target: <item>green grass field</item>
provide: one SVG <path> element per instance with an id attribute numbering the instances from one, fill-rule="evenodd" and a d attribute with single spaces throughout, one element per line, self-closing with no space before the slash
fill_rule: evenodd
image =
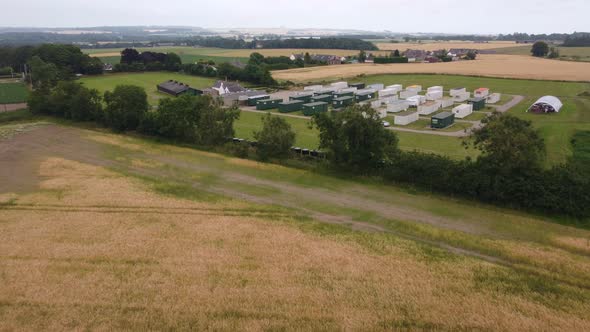
<path id="1" fill-rule="evenodd" d="M 183 63 L 194 63 L 200 61 L 213 61 L 217 63 L 230 62 L 237 61 L 246 62 L 248 58 L 247 53 L 236 53 L 231 50 L 233 53 L 226 54 L 229 52 L 225 49 L 209 48 L 178 47 L 160 47 L 156 48 L 137 48 L 139 52 L 149 51 L 166 53 L 171 52 L 177 53 L 181 58 Z M 120 62 L 120 57 L 114 53 L 120 53 L 123 49 L 115 48 L 110 48 L 108 49 L 85 49 L 82 51 L 90 55 L 95 54 L 110 54 L 107 56 L 99 56 L 103 62 L 115 64 Z"/>
<path id="2" fill-rule="evenodd" d="M 557 47 L 559 51 L 560 55 L 560 60 L 581 61 L 590 61 L 590 47 Z M 531 51 L 532 45 L 527 45 L 523 46 L 517 46 L 506 48 L 500 48 L 494 50 L 499 54 L 522 55 L 531 55 Z"/>
<path id="3" fill-rule="evenodd" d="M 28 96 L 28 90 L 24 84 L 20 83 L 0 83 L 0 104 L 19 103 L 25 102 Z"/>
<path id="4" fill-rule="evenodd" d="M 134 85 L 142 87 L 146 90 L 150 104 L 156 105 L 159 99 L 169 97 L 168 95 L 158 92 L 156 86 L 158 84 L 171 79 L 188 84 L 193 87 L 198 88 L 204 88 L 211 87 L 216 79 L 165 72 L 146 72 L 144 73 L 131 73 L 111 74 L 99 76 L 85 77 L 79 81 L 88 87 L 96 89 L 103 93 L 107 91 L 113 90 L 115 86 L 125 84 L 130 85 Z"/>

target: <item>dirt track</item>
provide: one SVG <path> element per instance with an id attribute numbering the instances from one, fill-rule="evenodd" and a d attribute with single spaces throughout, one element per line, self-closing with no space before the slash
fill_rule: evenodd
<path id="1" fill-rule="evenodd" d="M 424 64 L 420 63 L 400 64 L 358 64 L 327 66 L 295 69 L 273 72 L 273 78 L 281 80 L 289 80 L 299 82 L 306 82 L 354 77 L 361 74 L 369 75 L 402 73 L 411 74 L 445 74 L 468 75 L 508 78 L 575 81 L 590 81 L 590 63 L 558 61 L 525 56 L 511 55 L 480 55 L 476 61 L 463 61 L 447 63 Z"/>

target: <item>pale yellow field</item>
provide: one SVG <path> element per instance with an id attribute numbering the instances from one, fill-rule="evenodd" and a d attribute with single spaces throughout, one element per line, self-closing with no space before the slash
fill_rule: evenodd
<path id="1" fill-rule="evenodd" d="M 206 48 L 174 47 L 167 47 L 163 48 L 138 49 L 141 50 L 152 50 L 164 52 L 175 52 L 179 54 L 192 54 L 206 56 L 229 57 L 241 58 L 245 57 L 249 57 L 251 53 L 256 52 L 263 54 L 265 56 L 289 56 L 293 54 L 299 54 L 307 52 L 311 54 L 322 54 L 342 56 L 358 55 L 359 51 L 355 50 L 325 49 L 259 49 L 255 50 L 245 49 L 228 49 Z M 121 52 L 109 49 L 108 51 L 94 53 L 90 54 L 95 57 L 104 57 L 119 56 Z M 378 54 L 390 52 L 377 52 L 372 52 Z"/>
<path id="2" fill-rule="evenodd" d="M 396 50 L 404 51 L 407 49 L 417 49 L 430 51 L 444 49 L 459 48 L 463 48 L 483 50 L 510 47 L 514 47 L 519 45 L 512 41 L 494 41 L 487 43 L 478 43 L 463 41 L 451 41 L 447 42 L 433 42 L 411 43 L 374 43 L 381 50 Z"/>
<path id="3" fill-rule="evenodd" d="M 275 79 L 302 82 L 347 78 L 362 75 L 406 73 L 474 75 L 493 77 L 550 80 L 579 81 L 590 81 L 590 63 L 572 62 L 559 61 L 536 58 L 530 56 L 508 55 L 480 55 L 476 61 L 465 61 L 445 63 L 424 64 L 420 63 L 400 64 L 357 64 L 303 68 L 272 72 Z"/>

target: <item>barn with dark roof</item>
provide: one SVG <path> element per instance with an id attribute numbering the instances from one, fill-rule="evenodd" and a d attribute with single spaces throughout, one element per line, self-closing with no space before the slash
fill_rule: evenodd
<path id="1" fill-rule="evenodd" d="M 168 94 L 177 97 L 184 94 L 193 95 L 202 95 L 204 91 L 193 88 L 186 84 L 174 80 L 170 80 L 157 85 L 157 91 Z"/>

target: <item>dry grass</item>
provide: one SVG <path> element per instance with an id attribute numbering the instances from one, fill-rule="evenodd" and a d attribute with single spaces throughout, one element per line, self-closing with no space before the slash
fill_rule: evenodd
<path id="1" fill-rule="evenodd" d="M 488 43 L 477 43 L 465 41 L 451 41 L 447 42 L 434 42 L 412 43 L 376 43 L 376 46 L 381 50 L 396 50 L 404 51 L 408 49 L 417 49 L 431 51 L 444 49 L 459 48 L 474 49 L 483 50 L 517 46 L 516 42 L 504 41 L 496 41 Z"/>
<path id="2" fill-rule="evenodd" d="M 584 81 L 590 80 L 590 63 L 558 61 L 517 55 L 480 55 L 477 61 L 464 61 L 449 63 L 424 64 L 420 63 L 410 64 L 356 64 L 333 66 L 326 66 L 286 70 L 273 72 L 273 77 L 280 80 L 288 80 L 300 82 L 304 82 L 354 77 L 361 74 L 368 75 L 382 74 L 409 73 L 449 74 L 487 76 L 493 77 L 549 80 Z"/>
<path id="3" fill-rule="evenodd" d="M 101 168 L 52 157 L 41 164 L 40 175 L 44 179 L 38 192 L 19 195 L 0 211 L 0 330 L 45 330 L 120 329 L 141 330 L 186 329 L 259 330 L 263 329 L 336 330 L 434 329 L 439 330 L 475 329 L 494 330 L 589 330 L 588 303 L 557 299 L 567 305 L 556 309 L 528 293 L 512 290 L 516 285 L 511 271 L 474 260 L 455 257 L 386 235 L 354 233 L 343 231 L 323 235 L 298 229 L 289 217 L 283 216 L 272 220 L 227 213 L 228 208 L 247 208 L 232 201 L 213 204 L 160 196 L 148 190 L 144 185 Z"/>

